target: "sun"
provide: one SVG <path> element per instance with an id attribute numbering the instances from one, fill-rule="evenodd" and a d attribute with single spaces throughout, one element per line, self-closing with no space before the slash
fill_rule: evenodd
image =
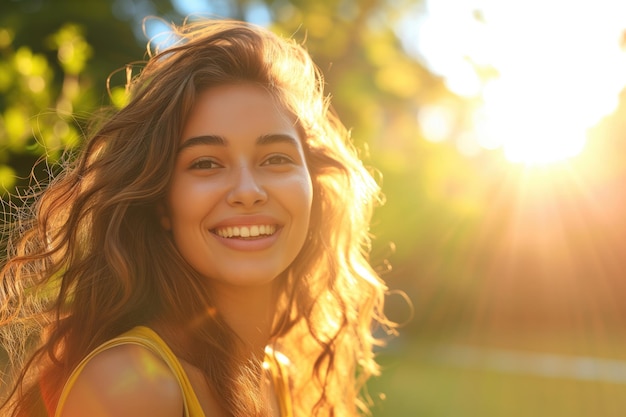
<path id="1" fill-rule="evenodd" d="M 416 53 L 433 72 L 442 76 L 449 90 L 476 103 L 470 129 L 477 145 L 471 149 L 501 150 L 508 162 L 532 165 L 546 165 L 577 156 L 584 151 L 587 131 L 617 107 L 620 92 L 626 86 L 626 51 L 623 46 L 623 34 L 626 27 L 622 19 L 626 12 L 626 2 L 598 0 L 601 6 L 590 0 L 563 2 L 479 0 L 426 0 L 425 15 L 401 27 L 400 33 L 409 52 Z M 491 68 L 489 79 L 481 78 L 481 68 Z"/>
<path id="2" fill-rule="evenodd" d="M 563 161 L 574 157 L 580 154 L 584 148 L 586 138 L 580 134 L 576 134 L 567 138 L 558 138 L 554 141 L 551 137 L 538 138 L 538 140 L 525 140 L 511 141 L 504 144 L 503 148 L 504 156 L 509 162 L 530 165 L 547 165 Z"/>
<path id="3" fill-rule="evenodd" d="M 555 163 L 575 157 L 582 153 L 587 138 L 579 132 L 575 132 L 569 137 L 554 138 L 549 136 L 544 137 L 534 138 L 536 140 L 530 140 L 522 138 L 519 140 L 506 142 L 503 147 L 504 156 L 509 162 L 530 165 L 546 165 Z"/>
<path id="4" fill-rule="evenodd" d="M 566 92 L 545 88 L 540 81 L 529 76 L 526 83 L 520 84 L 512 83 L 508 84 L 506 78 L 493 82 L 483 93 L 483 105 L 476 111 L 474 127 L 479 145 L 486 149 L 500 149 L 508 162 L 529 165 L 545 165 L 560 162 L 579 155 L 584 149 L 586 142 L 586 132 L 593 123 L 595 116 L 591 114 L 573 98 L 568 101 Z"/>

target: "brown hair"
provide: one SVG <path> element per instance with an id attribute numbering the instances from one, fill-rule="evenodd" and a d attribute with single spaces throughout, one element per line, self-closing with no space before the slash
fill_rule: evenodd
<path id="1" fill-rule="evenodd" d="M 6 407 L 15 416 L 37 415 L 45 407 L 53 414 L 63 384 L 79 361 L 98 345 L 136 326 L 163 317 L 188 323 L 197 351 L 185 352 L 185 358 L 203 370 L 210 386 L 233 416 L 260 415 L 260 406 L 237 372 L 259 375 L 260 368 L 237 362 L 230 353 L 237 346 L 238 340 L 218 314 L 211 314 L 211 298 L 197 273 L 184 261 L 166 231 L 159 224 L 156 207 L 164 200 L 172 173 L 181 131 L 199 92 L 223 83 L 250 82 L 263 86 L 298 121 L 314 191 L 310 229 L 304 247 L 290 267 L 280 276 L 281 290 L 272 338 L 293 364 L 291 372 L 296 415 L 357 415 L 359 389 L 367 378 L 378 371 L 372 352 L 374 324 L 386 323 L 381 309 L 386 288 L 368 263 L 370 239 L 368 228 L 374 206 L 380 201 L 379 188 L 353 148 L 348 133 L 330 108 L 321 76 L 303 47 L 266 30 L 242 22 L 206 20 L 171 28 L 177 44 L 153 54 L 137 78 L 132 81 L 130 103 L 107 118 L 86 143 L 78 157 L 39 195 L 29 220 L 19 223 L 2 276 L 0 315 L 5 344 L 12 358 L 19 358 L 28 333 L 35 347 L 23 364 L 15 359 L 14 367 L 20 371 Z"/>

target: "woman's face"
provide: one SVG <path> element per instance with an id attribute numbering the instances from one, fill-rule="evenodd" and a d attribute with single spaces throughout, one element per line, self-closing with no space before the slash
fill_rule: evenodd
<path id="1" fill-rule="evenodd" d="M 308 231 L 312 200 L 312 183 L 306 163 L 300 137 L 292 119 L 279 108 L 268 92 L 253 84 L 237 84 L 211 88 L 200 94 L 184 128 L 167 199 L 161 218 L 162 225 L 172 233 L 175 244 L 184 258 L 197 272 L 217 283 L 239 286 L 261 285 L 270 282 L 288 267 L 302 248 Z"/>

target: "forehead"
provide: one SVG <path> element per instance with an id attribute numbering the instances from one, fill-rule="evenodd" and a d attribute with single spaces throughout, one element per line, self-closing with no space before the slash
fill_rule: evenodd
<path id="1" fill-rule="evenodd" d="M 277 101 L 266 89 L 253 84 L 244 83 L 240 84 L 231 84 L 213 87 L 203 91 L 198 95 L 184 126 L 181 140 L 198 135 L 216 135 L 231 139 L 253 137 L 268 134 L 289 134 L 301 139 L 296 126 L 295 118 L 282 108 Z"/>

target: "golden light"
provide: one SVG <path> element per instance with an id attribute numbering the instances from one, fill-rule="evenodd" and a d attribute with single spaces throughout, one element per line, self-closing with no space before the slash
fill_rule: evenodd
<path id="1" fill-rule="evenodd" d="M 483 149 L 501 149 L 508 162 L 544 165 L 576 156 L 584 150 L 587 130 L 595 125 L 602 117 L 611 113 L 617 104 L 619 94 L 626 84 L 626 54 L 620 44 L 626 25 L 626 2 L 603 0 L 560 1 L 522 0 L 431 0 L 425 2 L 424 17 L 398 29 L 409 51 L 415 53 L 436 73 L 441 75 L 451 92 L 477 100 L 472 129 L 477 142 Z"/>
<path id="2" fill-rule="evenodd" d="M 588 109 L 581 105 L 572 97 L 569 102 L 561 95 L 554 91 L 524 91 L 524 85 L 499 85 L 505 82 L 492 81 L 483 92 L 484 105 L 476 115 L 474 127 L 480 145 L 486 149 L 496 149 L 501 148 L 507 160 L 514 163 L 522 163 L 536 165 L 544 165 L 576 156 L 584 149 L 586 138 L 586 131 L 596 120 L 590 117 Z M 541 82 L 532 80 L 526 90 L 533 90 L 532 84 L 541 86 Z"/>

